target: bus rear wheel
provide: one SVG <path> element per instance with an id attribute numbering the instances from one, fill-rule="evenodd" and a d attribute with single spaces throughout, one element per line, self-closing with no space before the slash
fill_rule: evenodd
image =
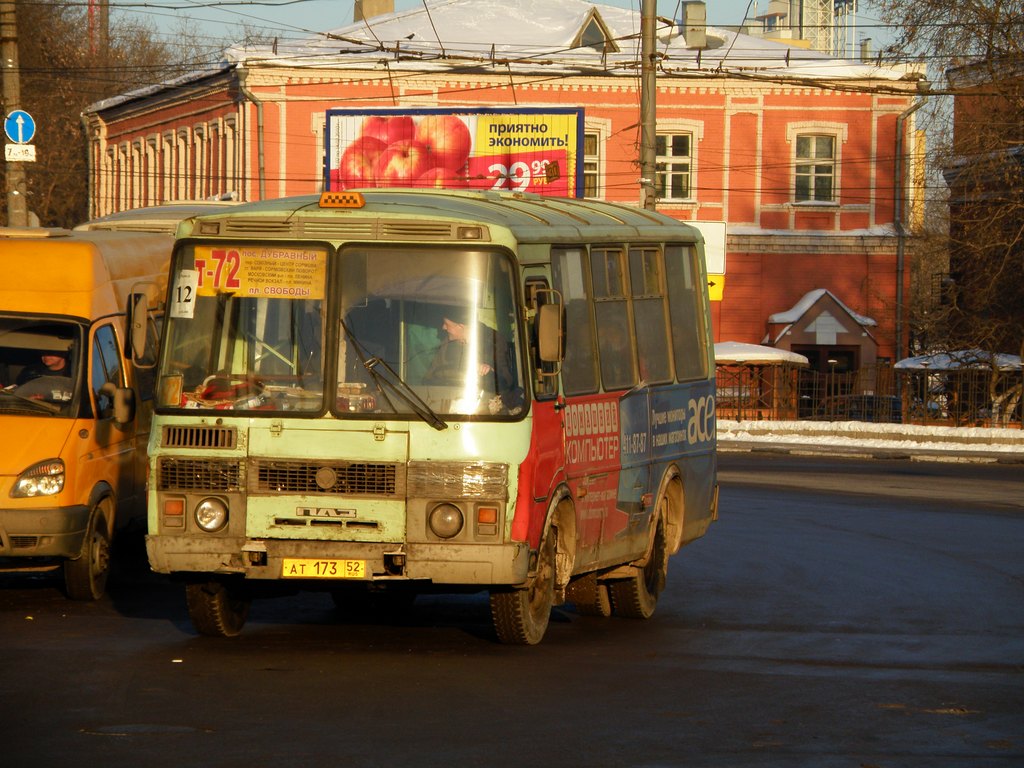
<path id="1" fill-rule="evenodd" d="M 612 608 L 608 585 L 598 581 L 596 573 L 589 573 L 570 582 L 567 592 L 567 600 L 575 604 L 577 612 L 581 615 L 604 617 L 609 617 L 612 613 Z"/>
<path id="2" fill-rule="evenodd" d="M 186 584 L 186 599 L 189 615 L 194 627 L 199 634 L 206 636 L 231 637 L 240 633 L 248 617 L 251 599 L 241 594 L 239 590 L 233 588 L 221 581 L 214 580 L 205 582 Z"/>
<path id="3" fill-rule="evenodd" d="M 638 567 L 630 578 L 609 582 L 611 598 L 615 613 L 626 618 L 648 619 L 654 614 L 659 594 L 666 584 L 668 561 L 664 518 L 659 518 L 650 556 L 644 566 Z"/>
<path id="4" fill-rule="evenodd" d="M 506 644 L 534 645 L 540 642 L 546 632 L 554 599 L 555 563 L 555 541 L 553 531 L 544 538 L 539 550 L 536 572 L 525 588 L 508 590 L 492 591 L 490 597 L 492 619 L 499 641 Z"/>
<path id="5" fill-rule="evenodd" d="M 110 565 L 111 538 L 106 521 L 112 518 L 111 500 L 103 499 L 91 511 L 80 556 L 72 560 L 66 560 L 63 565 L 66 593 L 72 600 L 98 600 L 105 592 Z"/>

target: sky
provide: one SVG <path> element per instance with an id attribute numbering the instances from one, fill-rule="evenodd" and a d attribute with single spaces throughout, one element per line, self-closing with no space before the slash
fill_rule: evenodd
<path id="1" fill-rule="evenodd" d="M 143 3 L 136 0 L 113 0 L 111 6 L 115 13 L 147 20 L 163 34 L 172 35 L 180 28 L 181 18 L 188 18 L 192 27 L 204 38 L 233 40 L 240 37 L 240 29 L 243 24 L 272 35 L 290 38 L 302 37 L 348 25 L 352 21 L 354 0 L 149 0 Z M 747 17 L 757 16 L 754 3 L 763 12 L 768 7 L 768 0 L 706 0 L 707 21 L 710 26 L 737 26 Z M 876 42 L 885 37 L 868 9 L 858 13 L 856 38 L 870 37 Z M 679 0 L 659 0 L 657 4 L 658 14 L 665 17 L 680 17 Z M 640 10 L 641 0 L 600 0 L 603 4 Z M 423 0 L 395 0 L 395 11 L 422 7 Z M 859 7 L 867 7 L 865 0 L 861 0 Z"/>

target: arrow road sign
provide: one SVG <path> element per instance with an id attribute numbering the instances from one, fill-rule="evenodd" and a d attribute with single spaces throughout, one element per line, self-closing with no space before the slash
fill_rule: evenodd
<path id="1" fill-rule="evenodd" d="M 13 110 L 6 118 L 4 125 L 5 132 L 8 138 L 13 142 L 20 144 L 25 144 L 30 143 L 35 134 L 36 126 L 35 122 L 31 115 L 23 110 Z"/>

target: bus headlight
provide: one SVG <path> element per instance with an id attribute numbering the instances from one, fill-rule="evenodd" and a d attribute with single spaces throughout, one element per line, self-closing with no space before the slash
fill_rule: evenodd
<path id="1" fill-rule="evenodd" d="M 10 491 L 10 495 L 15 498 L 21 498 L 43 496 L 52 496 L 58 494 L 63 490 L 65 479 L 65 465 L 61 459 L 53 459 L 36 463 L 21 473 Z"/>
<path id="2" fill-rule="evenodd" d="M 200 502 L 195 509 L 194 518 L 197 524 L 202 530 L 212 533 L 223 529 L 227 523 L 228 517 L 228 509 L 226 504 L 218 498 L 207 498 Z"/>
<path id="3" fill-rule="evenodd" d="M 431 511 L 428 518 L 428 523 L 432 532 L 440 538 L 449 539 L 461 532 L 464 526 L 464 518 L 460 508 L 447 502 L 436 506 Z"/>

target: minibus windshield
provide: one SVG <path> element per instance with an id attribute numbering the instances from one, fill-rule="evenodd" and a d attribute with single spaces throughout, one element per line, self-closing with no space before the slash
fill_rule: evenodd
<path id="1" fill-rule="evenodd" d="M 51 319 L 36 319 L 0 316 L 0 412 L 10 413 L 43 414 L 66 417 L 75 415 L 76 389 L 78 374 L 81 327 L 71 322 L 56 322 Z"/>

